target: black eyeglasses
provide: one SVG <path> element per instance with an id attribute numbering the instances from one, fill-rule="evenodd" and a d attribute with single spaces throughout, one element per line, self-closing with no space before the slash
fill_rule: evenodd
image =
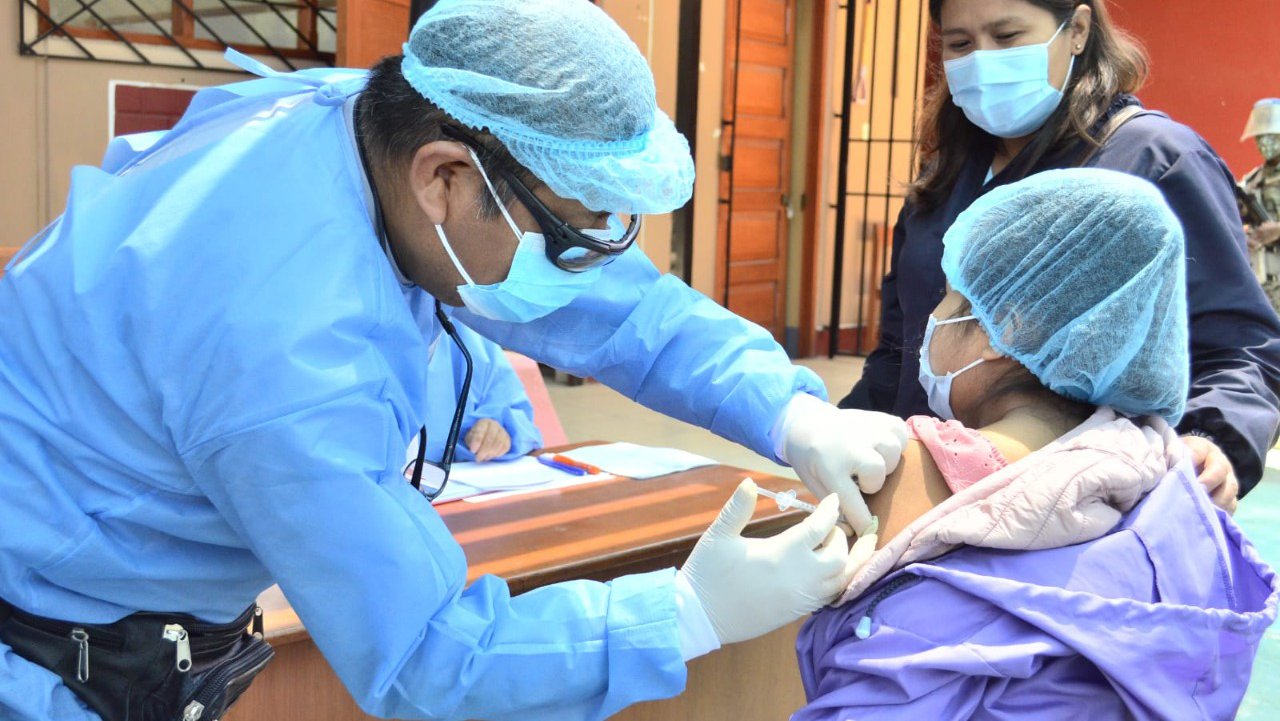
<path id="1" fill-rule="evenodd" d="M 423 493 L 432 502 L 441 495 L 447 483 L 466 407 L 472 377 L 473 365 L 471 356 L 450 320 L 443 312 L 438 299 L 435 303 L 435 313 L 445 332 L 458 348 L 464 360 L 465 370 L 463 383 L 440 462 L 426 461 L 425 454 L 427 437 L 425 424 L 419 431 L 417 458 L 406 465 L 403 474 L 413 487 Z"/>
<path id="2" fill-rule="evenodd" d="M 642 226 L 642 215 L 630 215 L 623 236 L 617 240 L 607 240 L 592 236 L 561 219 L 537 197 L 535 193 L 514 174 L 508 171 L 501 171 L 501 176 L 537 222 L 546 240 L 546 254 L 549 260 L 558 267 L 569 272 L 581 272 L 609 262 L 627 250 L 635 241 Z M 442 133 L 476 151 L 486 150 L 478 141 L 461 128 L 450 125 L 443 125 Z"/>

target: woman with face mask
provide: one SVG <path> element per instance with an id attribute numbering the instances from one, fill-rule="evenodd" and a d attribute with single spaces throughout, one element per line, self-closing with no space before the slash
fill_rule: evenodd
<path id="1" fill-rule="evenodd" d="M 993 189 L 1050 169 L 1086 166 L 1122 171 L 1157 185 L 1186 231 L 1187 246 L 1191 360 L 1191 381 L 1186 412 L 1177 430 L 1193 450 L 1201 480 L 1219 506 L 1229 509 L 1258 481 L 1280 421 L 1280 324 L 1252 276 L 1234 198 L 1233 178 L 1217 154 L 1191 130 L 1159 112 L 1144 109 L 1134 96 L 1146 74 L 1146 60 L 1139 47 L 1111 22 L 1105 0 L 929 0 L 929 11 L 940 37 L 946 82 L 936 84 L 921 121 L 920 172 L 895 226 L 891 267 L 884 280 L 880 341 L 842 407 L 881 410 L 905 417 L 929 411 L 928 399 L 918 383 L 918 349 L 933 305 L 946 293 L 940 268 L 942 234 L 965 208 Z"/>
<path id="2" fill-rule="evenodd" d="M 928 313 L 918 380 L 935 415 L 907 419 L 912 438 L 899 468 L 870 502 L 885 543 L 857 572 L 837 605 L 810 618 L 796 643 L 809 703 L 792 721 L 949 718 L 1232 719 L 1247 687 L 1262 634 L 1275 620 L 1280 583 L 1225 511 L 1214 508 L 1196 480 L 1189 451 L 1174 430 L 1184 413 L 1189 376 L 1184 240 L 1179 222 L 1155 186 L 1126 174 L 1096 169 L 1051 170 L 993 190 L 976 201 L 945 234 L 941 266 L 949 290 Z"/>

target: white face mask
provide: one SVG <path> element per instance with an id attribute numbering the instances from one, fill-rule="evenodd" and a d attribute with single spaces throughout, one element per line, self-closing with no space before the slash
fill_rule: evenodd
<path id="1" fill-rule="evenodd" d="M 997 50 L 980 50 L 944 63 L 945 73 L 953 101 L 975 125 L 997 137 L 1014 138 L 1027 136 L 1041 128 L 1060 104 L 1074 67 L 1073 54 L 1062 89 L 1057 88 L 1049 83 L 1049 48 L 1066 27 L 1065 22 L 1047 43 Z"/>
<path id="2" fill-rule="evenodd" d="M 461 264 L 440 225 L 434 227 L 448 255 L 465 282 L 457 290 L 466 308 L 477 315 L 497 321 L 521 323 L 538 319 L 568 305 L 600 278 L 602 265 L 580 272 L 570 272 L 560 269 L 547 258 L 545 237 L 542 233 L 521 232 L 493 187 L 476 154 L 469 151 L 487 187 L 517 240 L 517 247 L 506 279 L 495 284 L 477 285 Z M 605 240 L 620 240 L 626 231 L 613 216 L 608 230 L 587 230 L 583 232 Z"/>
<path id="3" fill-rule="evenodd" d="M 920 352 L 919 381 L 926 392 L 930 409 L 939 417 L 945 420 L 956 420 L 950 402 L 950 391 L 953 380 L 962 373 L 971 369 L 984 362 L 984 358 L 979 358 L 959 370 L 938 376 L 933 370 L 929 358 L 929 347 L 935 330 L 938 326 L 976 320 L 973 315 L 939 321 L 931 314 L 928 320 Z"/>

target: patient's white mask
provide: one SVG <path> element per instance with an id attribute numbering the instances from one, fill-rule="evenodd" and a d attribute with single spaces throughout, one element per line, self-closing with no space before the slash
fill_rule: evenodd
<path id="1" fill-rule="evenodd" d="M 927 395 L 929 407 L 937 416 L 945 420 L 956 420 L 950 402 L 950 391 L 953 380 L 959 375 L 984 362 L 984 358 L 979 358 L 959 370 L 942 375 L 936 374 L 932 369 L 929 358 L 929 348 L 935 330 L 938 326 L 976 320 L 976 316 L 971 315 L 939 321 L 930 313 L 920 352 L 919 380 Z"/>

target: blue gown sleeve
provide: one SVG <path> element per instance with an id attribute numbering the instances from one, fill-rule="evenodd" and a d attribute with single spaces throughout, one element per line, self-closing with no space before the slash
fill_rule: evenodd
<path id="1" fill-rule="evenodd" d="M 339 227 L 311 236 L 303 251 L 263 244 L 262 256 L 274 282 L 241 283 L 228 289 L 195 271 L 178 282 L 200 299 L 224 287 L 223 304 L 190 303 L 185 323 L 156 327 L 155 350 L 142 356 L 163 376 L 165 415 L 177 449 L 198 493 L 204 496 L 282 588 L 318 647 L 363 710 L 374 715 L 408 719 L 602 719 L 632 703 L 679 694 L 685 684 L 672 569 L 610 581 L 555 584 L 513 598 L 504 580 L 486 575 L 467 587 L 467 560 L 438 513 L 401 475 L 409 445 L 427 414 L 454 411 L 428 407 L 425 390 L 427 345 L 373 243 L 355 257 L 350 233 Z M 186 350 L 165 352 L 166 343 Z"/>
<path id="2" fill-rule="evenodd" d="M 839 403 L 839 407 L 892 413 L 896 402 L 901 378 L 903 345 L 903 315 L 898 292 L 898 278 L 901 250 L 906 240 L 905 236 L 906 220 L 910 206 L 905 204 L 893 229 L 890 269 L 882 280 L 880 324 L 878 344 L 866 359 L 861 376 L 846 396 Z"/>
<path id="3" fill-rule="evenodd" d="M 397 473 L 385 470 L 392 439 L 399 437 L 387 403 L 373 388 L 363 388 L 245 430 L 206 442 L 186 455 L 196 482 L 237 530 L 280 585 L 321 651 L 365 712 L 383 717 L 441 719 L 602 719 L 637 701 L 672 696 L 683 690 L 685 671 L 678 644 L 673 570 L 623 577 L 606 584 L 583 581 L 550 586 L 513 598 L 503 580 L 487 575 L 465 589 L 466 560 L 439 515 Z"/>
<path id="4" fill-rule="evenodd" d="M 800 392 L 827 398 L 822 382 L 812 371 L 793 365 L 769 332 L 731 313 L 670 275 L 661 275 L 636 246 L 605 267 L 599 282 L 568 306 L 532 323 L 513 324 L 487 320 L 461 308 L 456 317 L 493 341 L 548 365 L 584 377 L 592 377 L 651 409 L 707 429 L 750 448 L 768 458 L 775 458 L 770 430 L 790 399 Z"/>
<path id="5" fill-rule="evenodd" d="M 487 418 L 497 421 L 510 436 L 511 444 L 509 451 L 494 460 L 511 460 L 543 446 L 543 440 L 540 432 L 534 424 L 532 404 L 521 381 L 500 347 L 463 326 L 457 325 L 458 330 L 472 356 L 474 368 L 470 397 L 456 453 L 456 460 L 474 461 L 474 454 L 465 446 L 465 435 L 479 420 Z M 461 367 L 461 358 L 456 358 L 456 364 Z"/>
<path id="6" fill-rule="evenodd" d="M 1188 301 L 1192 363 L 1190 395 L 1179 432 L 1201 431 L 1210 435 L 1231 460 L 1241 484 L 1240 495 L 1245 495 L 1261 478 L 1267 452 L 1275 442 L 1280 424 L 1280 323 L 1249 267 L 1242 226 L 1230 183 L 1234 182 L 1223 162 L 1207 147 L 1181 153 L 1156 182 L 1184 226 L 1186 238 Z"/>

